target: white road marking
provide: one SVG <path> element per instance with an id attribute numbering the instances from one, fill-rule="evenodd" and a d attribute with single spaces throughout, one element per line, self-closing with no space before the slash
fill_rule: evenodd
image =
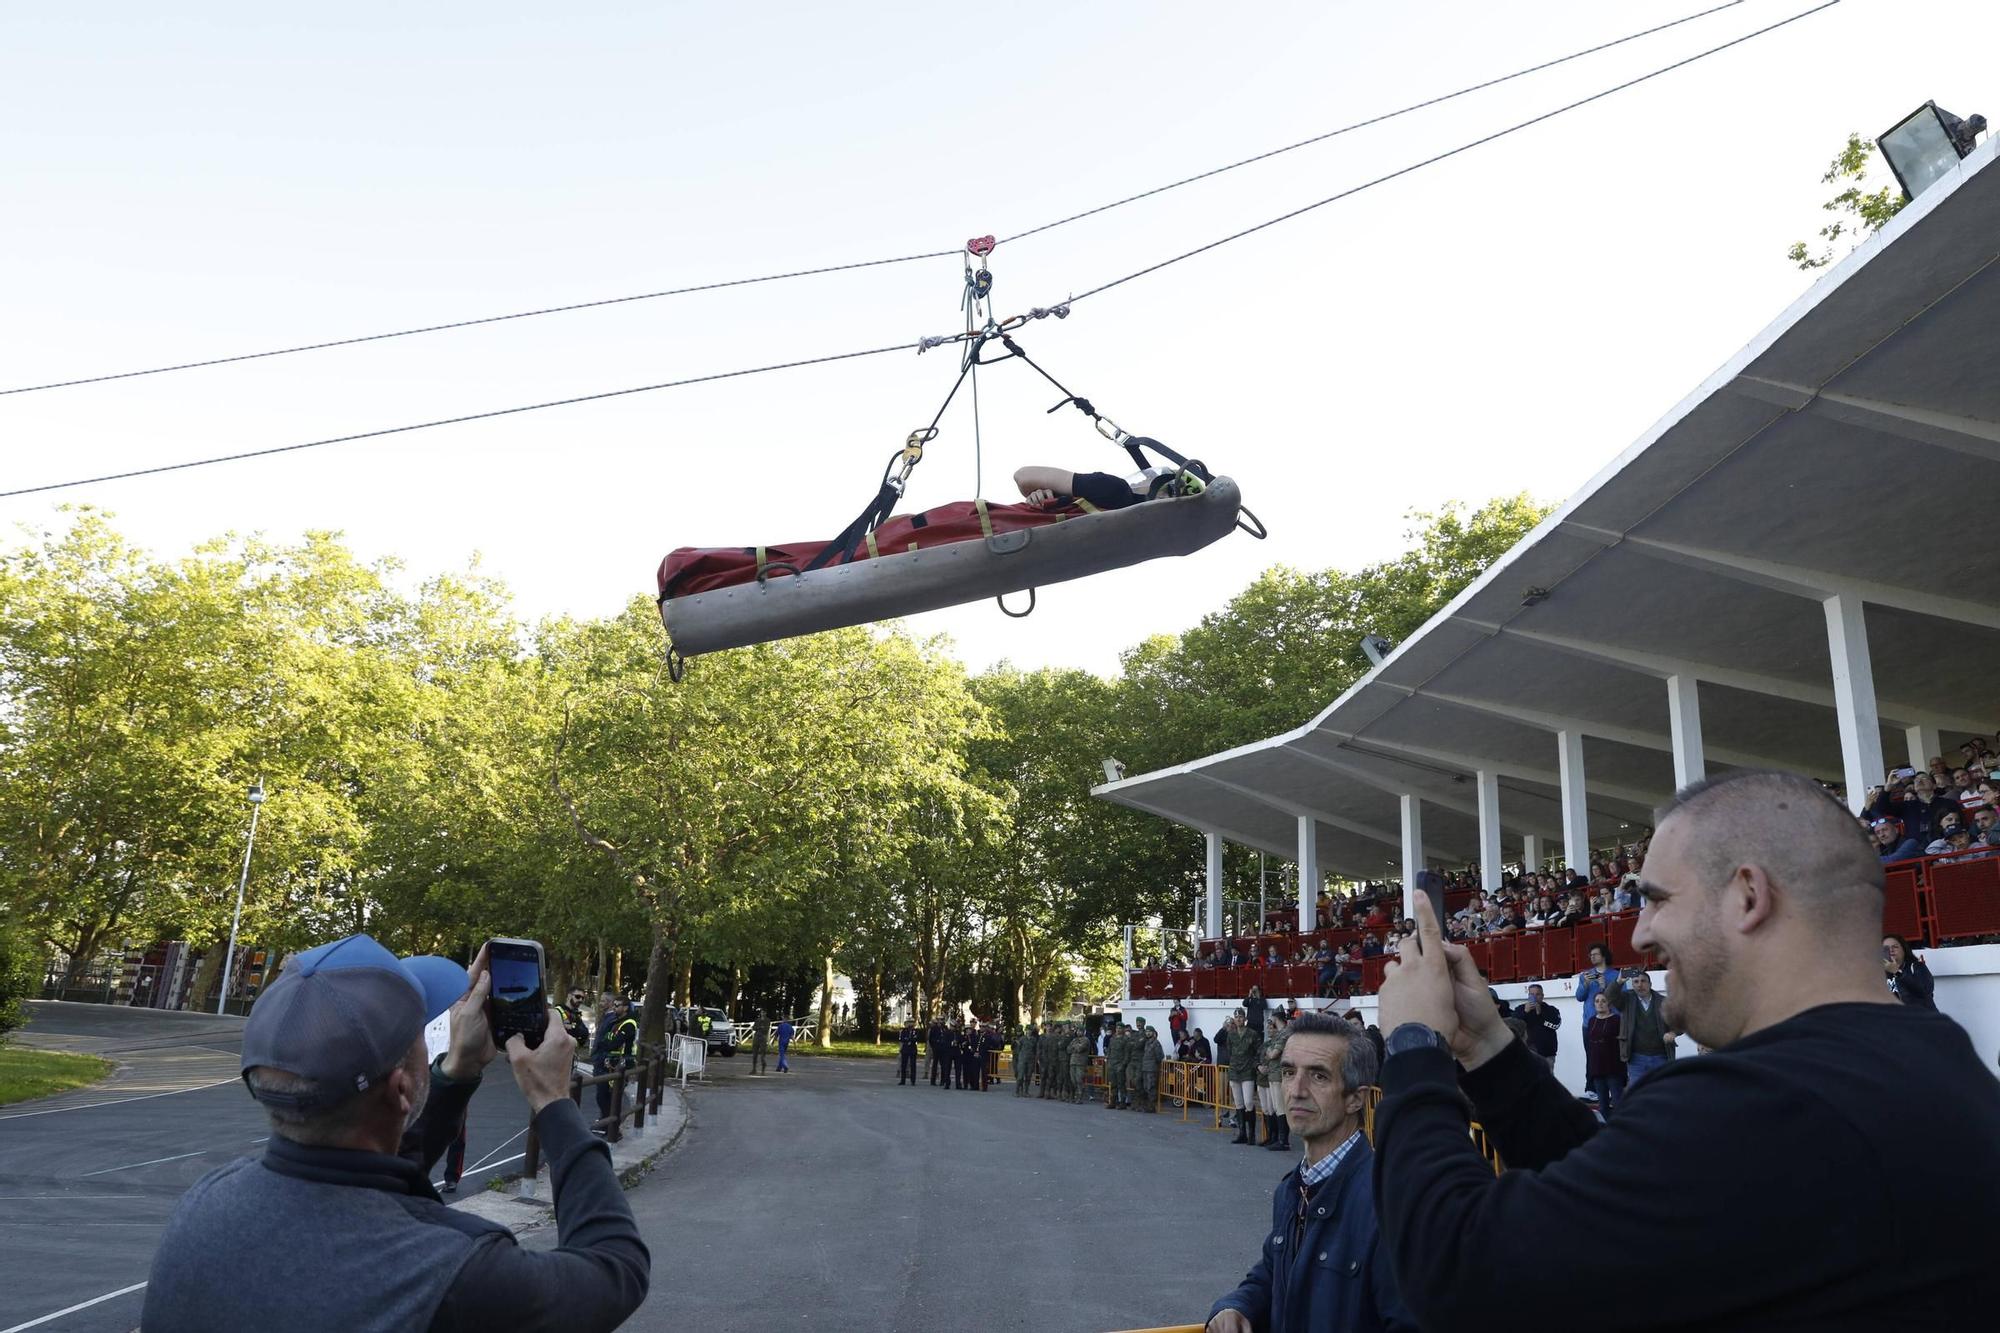
<path id="1" fill-rule="evenodd" d="M 144 1288 L 149 1284 L 142 1281 L 71 1306 L 4 1329 L 0 1333 L 16 1333 L 45 1324 L 67 1315 Z"/>
<path id="2" fill-rule="evenodd" d="M 204 1150 L 197 1151 L 108 1168 L 83 1174 L 77 1178 L 89 1178 L 119 1171 L 188 1158 L 201 1155 Z"/>
<path id="3" fill-rule="evenodd" d="M 189 1088 L 175 1089 L 134 1097 L 33 1111 L 0 1114 L 0 1120 L 31 1117 L 106 1106 L 113 1106 L 206 1089 L 241 1081 L 237 1078 L 227 1078 Z M 0 1333 L 12 1333 L 12 1330 L 0 1330 Z"/>
<path id="4" fill-rule="evenodd" d="M 478 1170 L 490 1161 L 493 1154 L 499 1152 L 526 1133 L 526 1126 L 524 1128 L 493 1149 L 488 1155 L 479 1162 L 465 1169 L 466 1174 Z"/>
<path id="5" fill-rule="evenodd" d="M 487 1163 L 481 1163 L 482 1167 L 489 1166 L 495 1168 L 521 1160 L 526 1156 L 524 1152 L 497 1162 Z M 434 1188 L 442 1190 L 443 1181 L 441 1180 L 432 1182 Z M 468 1169 L 464 1175 L 470 1175 L 473 1169 Z M 0 1333 L 9 1333 L 5 1330 L 0 1330 Z"/>

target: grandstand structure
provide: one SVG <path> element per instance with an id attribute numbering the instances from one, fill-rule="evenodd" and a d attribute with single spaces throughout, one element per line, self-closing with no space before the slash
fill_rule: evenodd
<path id="1" fill-rule="evenodd" d="M 1202 831 L 1208 840 L 1204 935 L 1222 935 L 1222 847 L 1229 842 L 1297 861 L 1297 931 L 1314 931 L 1314 891 L 1325 875 L 1402 882 L 1405 914 L 1419 869 L 1478 866 L 1485 886 L 1497 886 L 1503 864 L 1557 859 L 1587 869 L 1590 851 L 1632 842 L 1679 785 L 1734 768 L 1777 768 L 1837 783 L 1854 809 L 1897 763 L 1917 767 L 2000 724 L 2000 486 L 2000 139 L 1989 139 L 1844 260 L 1352 688 L 1295 730 L 1094 788 L 1094 795 Z M 1890 927 L 1928 945 L 1939 1005 L 1966 1026 L 1983 1052 L 2000 1050 L 2000 944 L 1974 942 L 2000 936 L 2000 858 L 1950 866 L 1912 865 L 1891 875 Z M 1210 1035 L 1234 995 L 1183 998 Z M 1167 995 L 1133 994 L 1127 1010 L 1165 1008 Z M 1559 1004 L 1571 993 L 1567 980 L 1547 977 L 1544 988 Z M 1517 958 L 1510 998 L 1530 979 Z M 1564 1054 L 1582 1064 L 1573 1024 Z"/>

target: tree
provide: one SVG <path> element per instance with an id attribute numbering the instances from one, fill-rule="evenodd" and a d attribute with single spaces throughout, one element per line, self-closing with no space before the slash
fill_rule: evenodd
<path id="1" fill-rule="evenodd" d="M 1877 144 L 1852 132 L 1821 178 L 1823 184 L 1843 187 L 1820 207 L 1835 217 L 1817 230 L 1823 244 L 1817 254 L 1805 240 L 1792 243 L 1786 257 L 1801 270 L 1810 271 L 1830 265 L 1898 213 L 1908 201 L 1899 188 L 1887 184 L 1871 191 L 1863 187 Z M 1851 243 L 1840 246 L 1843 237 Z"/>

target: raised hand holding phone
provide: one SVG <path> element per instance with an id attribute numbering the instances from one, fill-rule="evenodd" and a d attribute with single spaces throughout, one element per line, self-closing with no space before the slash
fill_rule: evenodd
<path id="1" fill-rule="evenodd" d="M 549 1025 L 543 949 L 537 941 L 495 937 L 482 949 L 491 983 L 486 1011 L 494 1042 L 511 1050 L 510 1037 L 522 1036 L 530 1049 L 540 1046 Z"/>

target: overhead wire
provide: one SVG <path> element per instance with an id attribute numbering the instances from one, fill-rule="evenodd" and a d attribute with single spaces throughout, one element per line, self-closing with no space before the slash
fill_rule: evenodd
<path id="1" fill-rule="evenodd" d="M 1842 0 L 1825 0 L 1821 4 L 1616 85 L 1376 177 L 1342 191 L 1067 297 L 1062 304 L 1067 306 L 1282 223 L 1557 117 L 1697 62 L 1838 5 Z"/>
<path id="2" fill-rule="evenodd" d="M 958 250 L 943 250 L 823 266 L 558 305 L 258 351 L 0 389 L 0 397 L 173 373 L 552 315 L 760 284 L 955 256 Z M 1742 4 L 1745 0 L 1729 0 L 1704 10 L 1356 122 L 1036 226 L 1003 238 L 1002 244 L 1014 242 L 1151 197 L 1490 88 L 1677 27 Z"/>
<path id="3" fill-rule="evenodd" d="M 548 401 L 315 440 L 251 450 L 0 491 L 0 499 L 11 498 L 293 452 L 553 408 L 740 377 L 910 350 L 911 344 L 905 343 L 778 363 Z M 1350 188 L 1068 297 L 1067 305 L 1107 291 L 1219 247 L 1593 103 L 1752 40 L 1838 5 L 1842 0 L 1824 0 L 1820 4 L 1687 57 Z M 963 334 L 921 341 L 922 345 L 965 340 Z"/>
<path id="4" fill-rule="evenodd" d="M 908 343 L 828 355 L 559 399 L 351 434 L 103 474 L 97 476 L 0 491 L 0 499 L 17 497 L 281 454 L 566 406 L 740 377 L 910 350 Z"/>

